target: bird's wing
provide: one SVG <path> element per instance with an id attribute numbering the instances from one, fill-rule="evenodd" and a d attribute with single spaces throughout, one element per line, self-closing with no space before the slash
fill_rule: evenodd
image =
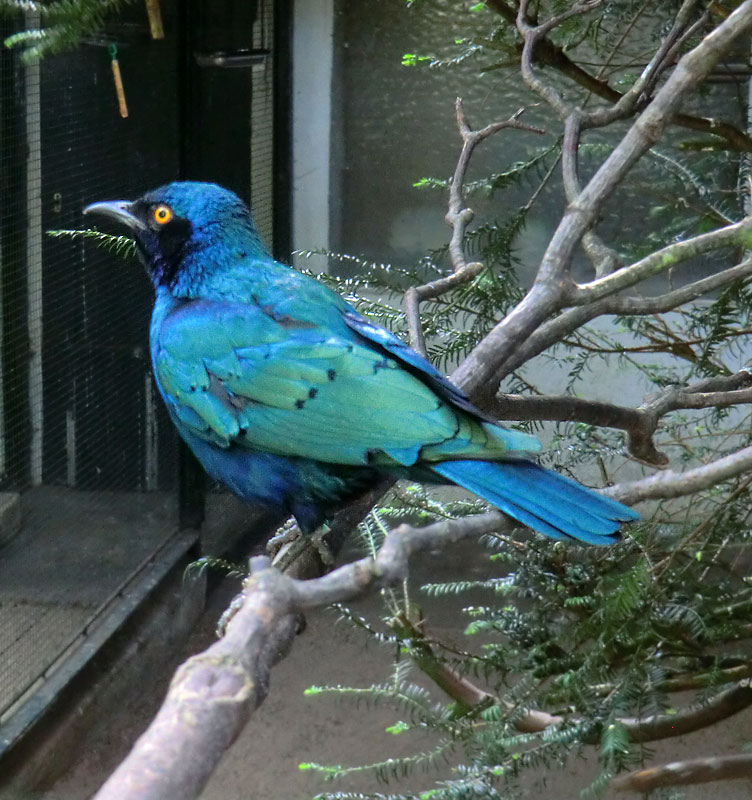
<path id="1" fill-rule="evenodd" d="M 440 396 L 455 406 L 485 421 L 496 422 L 493 418 L 487 415 L 475 406 L 463 392 L 425 358 L 388 330 L 371 322 L 353 310 L 349 309 L 342 314 L 345 322 L 351 329 L 386 353 L 396 358 L 404 368 L 410 371 Z"/>
<path id="2" fill-rule="evenodd" d="M 274 313 L 269 307 L 201 301 L 194 301 L 167 315 L 153 342 L 153 359 L 158 382 L 171 412 L 191 432 L 223 448 L 234 443 L 273 453 L 341 464 L 393 463 L 411 465 L 419 458 L 434 460 L 450 458 L 499 458 L 509 450 L 537 450 L 537 440 L 524 434 L 500 429 L 466 415 L 416 376 L 382 348 L 373 347 L 343 326 L 338 334 L 313 323 Z"/>

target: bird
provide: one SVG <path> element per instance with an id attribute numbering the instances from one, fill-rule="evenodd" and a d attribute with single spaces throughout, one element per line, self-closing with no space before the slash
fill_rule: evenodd
<path id="1" fill-rule="evenodd" d="M 535 462 L 533 455 L 542 449 L 537 437 L 506 427 L 476 407 L 460 388 L 395 334 L 369 320 L 324 283 L 273 259 L 258 233 L 248 206 L 234 193 L 213 183 L 178 181 L 147 192 L 134 201 L 94 202 L 83 213 L 104 216 L 128 228 L 156 293 L 150 325 L 150 351 L 155 381 L 174 426 L 208 473 L 244 500 L 294 517 L 304 534 L 319 530 L 337 510 L 385 475 L 431 484 L 454 484 L 465 488 L 525 526 L 552 538 L 605 546 L 619 540 L 621 524 L 640 518 L 635 511 Z"/>

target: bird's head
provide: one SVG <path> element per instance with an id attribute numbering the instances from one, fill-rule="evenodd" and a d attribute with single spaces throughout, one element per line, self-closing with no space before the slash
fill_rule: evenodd
<path id="1" fill-rule="evenodd" d="M 208 280 L 215 280 L 247 259 L 266 259 L 270 257 L 256 230 L 249 209 L 237 195 L 215 184 L 196 182 L 173 182 L 146 193 L 134 201 L 110 201 L 93 203 L 83 210 L 85 214 L 99 214 L 125 225 L 134 237 L 138 251 L 155 286 L 165 286 L 178 296 L 196 295 L 200 286 Z"/>

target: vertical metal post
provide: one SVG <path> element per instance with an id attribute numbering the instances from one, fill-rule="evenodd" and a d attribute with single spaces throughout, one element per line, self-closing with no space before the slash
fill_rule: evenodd
<path id="1" fill-rule="evenodd" d="M 273 44 L 274 118 L 273 157 L 275 178 L 272 189 L 273 213 L 273 226 L 272 247 L 275 258 L 289 263 L 292 249 L 292 57 L 293 25 L 292 0 L 274 0 Z"/>
<path id="2" fill-rule="evenodd" d="M 42 359 L 43 313 L 42 300 L 43 282 L 42 241 L 41 118 L 40 65 L 37 59 L 26 65 L 25 92 L 27 157 L 26 161 L 27 259 L 27 275 L 29 358 L 28 391 L 31 427 L 30 454 L 30 479 L 32 487 L 41 484 L 43 475 L 43 370 Z M 25 19 L 27 28 L 39 28 L 39 12 L 26 12 Z"/>

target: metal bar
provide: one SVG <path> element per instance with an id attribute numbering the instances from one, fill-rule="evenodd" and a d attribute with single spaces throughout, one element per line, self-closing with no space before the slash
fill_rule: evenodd
<path id="1" fill-rule="evenodd" d="M 25 97 L 26 116 L 27 168 L 26 174 L 27 246 L 27 284 L 28 306 L 27 326 L 29 341 L 29 373 L 28 392 L 31 427 L 30 450 L 30 478 L 32 486 L 41 485 L 43 476 L 43 366 L 42 362 L 43 320 L 42 201 L 41 148 L 41 89 L 39 60 L 26 64 Z M 26 12 L 25 23 L 28 29 L 39 28 L 39 12 Z"/>
<path id="2" fill-rule="evenodd" d="M 0 300 L 2 304 L 3 390 L 5 469 L 4 479 L 16 488 L 28 483 L 29 454 L 28 363 L 26 276 L 26 139 L 24 111 L 24 73 L 16 50 L 0 47 L 0 184 L 4 188 L 0 200 L 0 237 L 2 264 Z M 17 31 L 17 19 L 3 18 L 0 23 L 3 38 Z"/>
<path id="3" fill-rule="evenodd" d="M 272 247 L 275 258 L 289 263 L 292 251 L 292 101 L 293 95 L 292 74 L 293 9 L 291 0 L 274 0 L 273 40 L 273 79 L 274 129 L 273 144 L 274 180 L 272 189 L 273 221 Z"/>

